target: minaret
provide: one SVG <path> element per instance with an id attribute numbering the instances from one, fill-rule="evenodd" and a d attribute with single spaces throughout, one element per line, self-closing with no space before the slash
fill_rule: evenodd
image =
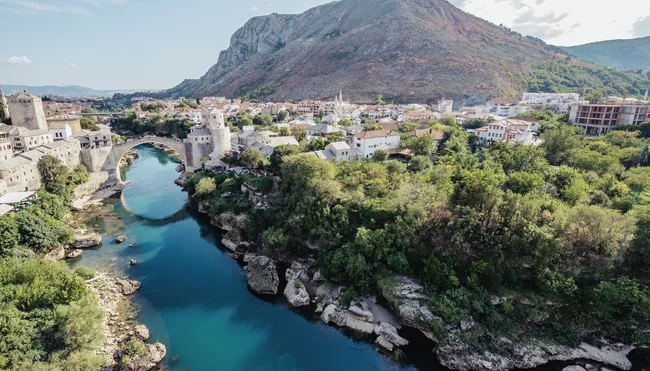
<path id="1" fill-rule="evenodd" d="M 8 106 L 8 103 L 5 95 L 1 87 L 0 90 L 0 105 L 2 106 L 3 114 L 4 119 L 10 118 L 10 114 Z"/>
<path id="2" fill-rule="evenodd" d="M 648 90 L 646 90 L 644 97 L 644 101 L 647 101 L 648 99 Z"/>

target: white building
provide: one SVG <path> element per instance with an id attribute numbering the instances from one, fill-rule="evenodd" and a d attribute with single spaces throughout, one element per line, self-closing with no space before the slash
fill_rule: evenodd
<path id="1" fill-rule="evenodd" d="M 535 135 L 534 131 L 536 127 L 534 123 L 521 120 L 509 119 L 491 123 L 488 126 L 474 130 L 477 136 L 482 144 L 489 145 L 494 142 L 506 142 L 521 143 L 527 145 L 531 145 L 536 144 Z"/>
<path id="2" fill-rule="evenodd" d="M 532 106 L 542 106 L 553 111 L 553 112 L 563 114 L 569 112 L 572 105 L 586 102 L 580 100 L 580 95 L 576 93 L 524 93 L 522 99 L 521 104 L 524 104 Z"/>
<path id="3" fill-rule="evenodd" d="M 9 135 L 13 148 L 20 151 L 27 151 L 39 146 L 53 142 L 53 136 L 48 130 L 30 130 L 23 127 L 17 127 L 13 124 L 11 129 Z"/>
<path id="4" fill-rule="evenodd" d="M 185 149 L 187 160 L 186 166 L 199 169 L 202 165 L 202 160 L 211 154 L 215 153 L 223 155 L 231 150 L 232 146 L 230 128 L 225 125 L 225 120 L 223 112 L 213 108 L 211 110 L 202 112 L 202 123 L 193 127 L 184 142 Z"/>
<path id="5" fill-rule="evenodd" d="M 352 152 L 352 148 L 345 142 L 334 142 L 327 145 L 324 150 L 310 152 L 308 153 L 314 155 L 321 159 L 326 160 L 336 159 L 338 161 L 348 161 L 353 156 Z"/>
<path id="6" fill-rule="evenodd" d="M 453 108 L 453 100 L 448 100 L 445 99 L 438 101 L 438 105 L 437 110 L 442 113 L 448 113 L 452 112 Z"/>
<path id="7" fill-rule="evenodd" d="M 72 129 L 68 123 L 64 122 L 54 122 L 49 124 L 49 131 L 52 135 L 54 140 L 57 141 L 67 139 L 72 136 Z"/>
<path id="8" fill-rule="evenodd" d="M 394 149 L 399 147 L 400 137 L 400 133 L 395 131 L 388 129 L 390 130 L 381 130 L 367 131 L 367 130 L 357 133 L 354 137 L 354 148 L 360 158 L 369 158 L 378 149 L 387 150 Z"/>
<path id="9" fill-rule="evenodd" d="M 292 136 L 286 136 L 284 137 L 271 137 L 263 141 L 259 141 L 254 143 L 251 147 L 259 150 L 264 157 L 269 158 L 273 153 L 276 147 L 283 145 L 299 146 L 299 142 Z"/>

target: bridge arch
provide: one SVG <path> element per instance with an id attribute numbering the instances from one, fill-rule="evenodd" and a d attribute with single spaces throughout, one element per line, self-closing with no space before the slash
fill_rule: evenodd
<path id="1" fill-rule="evenodd" d="M 181 160 L 185 167 L 185 172 L 193 172 L 194 168 L 188 168 L 187 163 L 187 159 L 185 151 L 185 147 L 183 141 L 179 139 L 151 136 L 127 140 L 127 142 L 115 145 L 112 148 L 114 169 L 109 169 L 114 172 L 114 176 L 116 180 L 121 181 L 121 175 L 119 169 L 119 164 L 126 153 L 131 149 L 139 145 L 146 144 L 159 144 L 175 150 L 180 155 Z"/>

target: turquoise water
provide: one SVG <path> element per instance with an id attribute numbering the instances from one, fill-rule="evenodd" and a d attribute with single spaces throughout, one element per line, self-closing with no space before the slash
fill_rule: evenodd
<path id="1" fill-rule="evenodd" d="M 325 325 L 308 311 L 301 313 L 291 310 L 279 297 L 271 300 L 258 298 L 248 291 L 245 275 L 236 261 L 226 255 L 218 246 L 218 233 L 204 217 L 193 212 L 186 193 L 172 182 L 179 176 L 175 171 L 176 164 L 171 157 L 150 147 L 139 147 L 141 157 L 125 171 L 123 178 L 131 181 L 120 199 L 106 205 L 100 215 L 89 220 L 106 234 L 101 248 L 86 251 L 78 263 L 101 269 L 112 268 L 142 282 L 142 289 L 133 296 L 140 309 L 139 321 L 150 327 L 153 342 L 158 340 L 166 345 L 168 351 L 164 366 L 173 371 L 217 370 L 221 371 L 258 370 L 425 370 L 442 369 L 431 356 L 429 347 L 419 352 L 425 358 L 403 357 L 398 361 L 390 360 L 378 352 L 374 345 L 363 339 L 354 340 L 338 329 Z M 128 236 L 125 243 L 117 245 L 113 239 L 118 235 Z M 138 265 L 129 267 L 128 259 L 137 259 Z"/>

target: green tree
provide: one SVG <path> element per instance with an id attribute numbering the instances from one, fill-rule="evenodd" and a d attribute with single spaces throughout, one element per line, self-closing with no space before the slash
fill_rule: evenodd
<path id="1" fill-rule="evenodd" d="M 574 154 L 576 150 L 582 147 L 581 129 L 569 126 L 562 126 L 555 129 L 549 130 L 542 134 L 543 143 L 543 147 L 547 152 L 547 158 L 550 164 L 555 165 L 560 165 L 567 162 Z"/>
<path id="2" fill-rule="evenodd" d="M 381 149 L 377 149 L 372 155 L 372 156 L 375 161 L 382 162 L 387 160 L 389 156 L 389 155 L 388 151 Z"/>
<path id="3" fill-rule="evenodd" d="M 216 189 L 216 184 L 214 179 L 209 177 L 205 177 L 200 180 L 196 186 L 196 194 L 200 197 L 208 196 L 209 195 L 213 193 Z"/>
<path id="4" fill-rule="evenodd" d="M 382 94 L 378 94 L 374 102 L 374 104 L 379 106 L 384 105 L 385 105 L 385 101 L 382 99 L 384 98 Z"/>
<path id="5" fill-rule="evenodd" d="M 20 236 L 18 227 L 13 219 L 8 216 L 0 216 L 0 256 L 5 255 L 16 247 L 20 241 Z"/>
<path id="6" fill-rule="evenodd" d="M 100 130 L 99 126 L 97 126 L 96 120 L 93 119 L 92 116 L 85 116 L 80 119 L 80 125 L 82 129 L 87 130 L 94 131 L 98 131 Z"/>
<path id="7" fill-rule="evenodd" d="M 240 160 L 243 165 L 249 168 L 255 169 L 259 167 L 262 162 L 264 158 L 259 150 L 255 148 L 251 147 L 242 152 Z"/>
<path id="8" fill-rule="evenodd" d="M 15 219 L 20 233 L 22 244 L 31 248 L 38 252 L 48 251 L 57 241 L 57 237 L 46 220 L 31 212 L 25 211 L 18 214 Z"/>
<path id="9" fill-rule="evenodd" d="M 641 195 L 646 192 L 650 189 L 650 167 L 638 167 L 628 170 L 630 171 L 626 172 L 624 182 L 628 186 L 630 191 L 634 197 L 637 204 Z"/>
<path id="10" fill-rule="evenodd" d="M 414 131 L 420 127 L 420 125 L 416 123 L 412 122 L 404 122 L 399 125 L 398 129 L 400 133 L 406 133 Z"/>
<path id="11" fill-rule="evenodd" d="M 300 148 L 296 146 L 290 145 L 281 145 L 276 147 L 270 157 L 270 165 L 273 170 L 279 171 L 283 162 L 283 159 L 288 156 L 294 155 L 300 153 Z"/>
<path id="12" fill-rule="evenodd" d="M 431 156 L 436 150 L 435 139 L 432 135 L 426 134 L 427 135 L 422 135 L 413 139 L 410 144 L 410 148 L 416 155 L 427 156 Z"/>
<path id="13" fill-rule="evenodd" d="M 278 119 L 281 123 L 282 122 L 286 120 L 289 115 L 289 112 L 286 110 L 281 110 L 277 112 Z"/>
<path id="14" fill-rule="evenodd" d="M 594 91 L 584 96 L 584 99 L 588 101 L 592 104 L 600 104 L 604 103 L 604 96 L 602 91 Z"/>
<path id="15" fill-rule="evenodd" d="M 431 159 L 427 156 L 415 156 L 409 161 L 408 165 L 408 169 L 412 171 L 417 172 L 423 171 L 433 166 Z"/>
<path id="16" fill-rule="evenodd" d="M 301 127 L 294 127 L 291 131 L 295 139 L 299 142 L 306 138 L 307 133 L 305 129 Z"/>
<path id="17" fill-rule="evenodd" d="M 349 127 L 354 125 L 354 124 L 350 119 L 346 118 L 342 118 L 339 122 L 338 125 L 345 127 Z"/>

